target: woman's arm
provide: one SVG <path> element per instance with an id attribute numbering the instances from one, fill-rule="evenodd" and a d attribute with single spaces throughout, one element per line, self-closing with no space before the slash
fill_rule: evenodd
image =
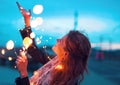
<path id="1" fill-rule="evenodd" d="M 31 40 L 33 41 L 32 45 L 29 45 L 31 46 L 27 49 L 27 53 L 31 55 L 33 59 L 43 64 L 47 63 L 49 60 L 44 51 L 38 49 L 38 48 L 35 43 L 34 39 Z M 21 6 L 20 5 L 17 1 L 17 4 L 23 17 L 24 17 L 25 27 L 24 29 L 20 30 L 20 33 L 23 39 L 26 37 L 30 37 L 30 35 L 32 32 L 30 25 L 30 18 L 31 16 L 30 11 L 27 11 Z"/>
<path id="2" fill-rule="evenodd" d="M 22 78 L 18 77 L 17 79 L 16 77 L 15 83 L 16 81 L 16 85 L 30 85 L 29 80 L 29 78 L 28 77 Z"/>

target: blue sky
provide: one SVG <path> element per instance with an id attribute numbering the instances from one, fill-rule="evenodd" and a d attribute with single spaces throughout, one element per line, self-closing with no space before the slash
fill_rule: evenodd
<path id="1" fill-rule="evenodd" d="M 80 31 L 85 31 L 91 42 L 92 43 L 100 43 L 100 37 L 102 37 L 103 41 L 103 42 L 107 42 L 111 41 L 113 43 L 120 43 L 119 33 L 120 31 L 120 0 L 58 0 L 60 1 L 52 0 L 17 0 L 23 7 L 27 9 L 31 9 L 32 13 L 32 17 L 36 18 L 37 17 L 42 17 L 43 19 L 43 24 L 39 26 L 37 30 L 34 28 L 32 28 L 33 32 L 35 32 L 36 36 L 36 38 L 42 36 L 43 36 L 41 45 L 51 45 L 55 44 L 55 42 L 56 38 L 60 38 L 61 37 L 67 33 L 74 28 L 74 14 L 77 10 L 78 16 L 78 25 L 76 29 Z M 22 43 L 20 34 L 18 30 L 23 28 L 24 26 L 24 24 L 22 16 L 19 11 L 16 4 L 16 0 L 1 0 L 0 3 L 0 12 L 1 10 L 0 17 L 0 42 L 0 46 L 5 46 L 7 41 L 9 40 L 13 40 L 14 41 L 16 46 L 22 46 Z M 34 6 L 36 5 L 39 4 L 43 5 L 44 9 L 42 13 L 38 15 L 34 14 L 33 11 L 32 12 Z M 53 39 L 48 39 L 51 37 Z"/>

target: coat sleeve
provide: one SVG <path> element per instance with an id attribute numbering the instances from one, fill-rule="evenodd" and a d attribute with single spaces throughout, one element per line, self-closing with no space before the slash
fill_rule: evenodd
<path id="1" fill-rule="evenodd" d="M 30 85 L 30 83 L 28 77 L 22 78 L 18 77 L 18 79 L 17 77 L 15 81 L 16 85 Z"/>
<path id="2" fill-rule="evenodd" d="M 28 48 L 27 52 L 33 59 L 34 60 L 43 64 L 47 63 L 49 60 L 45 52 L 45 50 L 44 52 L 42 48 L 42 51 L 40 48 L 39 50 L 37 46 L 36 46 L 34 38 L 31 40 L 33 41 L 32 45 Z M 30 37 L 30 35 L 32 32 L 31 27 L 26 27 L 26 28 L 19 30 L 22 37 L 23 40 L 25 37 Z"/>

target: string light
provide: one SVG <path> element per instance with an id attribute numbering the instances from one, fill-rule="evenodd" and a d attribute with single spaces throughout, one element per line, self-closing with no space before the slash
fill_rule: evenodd
<path id="1" fill-rule="evenodd" d="M 12 57 L 8 57 L 8 60 L 11 61 L 13 60 Z"/>
<path id="2" fill-rule="evenodd" d="M 33 38 L 35 38 L 35 33 L 33 31 L 31 34 L 30 32 L 30 37 Z"/>
<path id="3" fill-rule="evenodd" d="M 36 71 L 33 72 L 34 75 L 38 75 L 38 72 Z"/>
<path id="4" fill-rule="evenodd" d="M 33 43 L 32 39 L 28 37 L 25 37 L 23 41 L 23 44 L 26 49 Z"/>
<path id="5" fill-rule="evenodd" d="M 43 46 L 44 50 L 47 46 Z"/>
<path id="6" fill-rule="evenodd" d="M 51 59 L 48 55 L 48 59 L 51 60 Z"/>

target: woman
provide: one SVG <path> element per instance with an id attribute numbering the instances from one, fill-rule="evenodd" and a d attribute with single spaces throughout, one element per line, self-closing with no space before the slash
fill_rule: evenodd
<path id="1" fill-rule="evenodd" d="M 81 33 L 77 31 L 70 31 L 69 33 L 60 39 L 57 39 L 57 41 L 56 45 L 53 46 L 52 50 L 55 52 L 57 56 L 55 57 L 39 69 L 36 72 L 30 79 L 28 79 L 27 66 L 28 62 L 25 54 L 22 50 L 20 53 L 20 54 L 17 59 L 16 62 L 17 67 L 20 74 L 20 78 L 16 80 L 16 84 L 19 85 L 79 85 L 79 81 L 80 82 L 83 80 L 84 76 L 84 72 L 87 71 L 87 63 L 90 52 L 91 46 L 89 41 L 88 38 Z M 30 26 L 30 17 L 29 13 L 27 13 L 23 8 L 21 12 L 23 14 L 26 26 Z"/>

